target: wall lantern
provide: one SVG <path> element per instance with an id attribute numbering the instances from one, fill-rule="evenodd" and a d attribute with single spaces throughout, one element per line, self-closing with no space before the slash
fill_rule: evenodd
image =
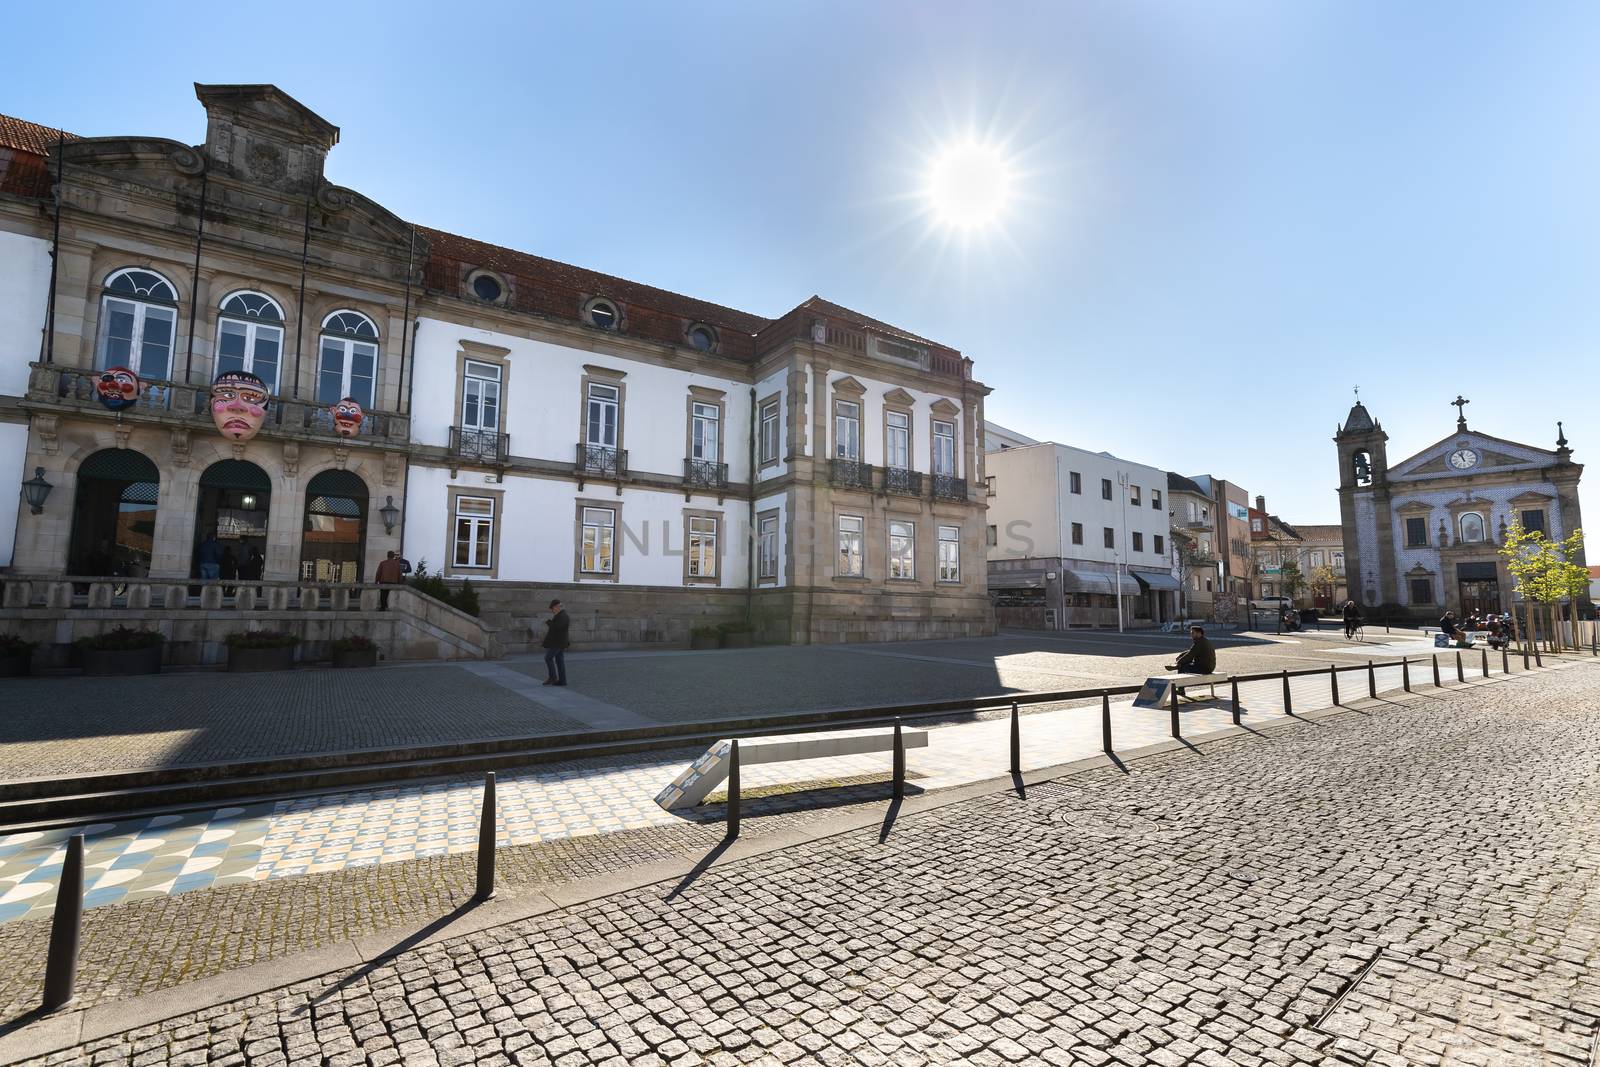
<path id="1" fill-rule="evenodd" d="M 379 511 L 387 533 L 392 534 L 399 516 L 399 509 L 394 506 L 392 495 L 386 497 L 386 504 Z"/>
<path id="2" fill-rule="evenodd" d="M 33 515 L 41 514 L 46 500 L 54 486 L 43 477 L 44 472 L 42 467 L 36 467 L 34 478 L 23 482 L 22 487 L 23 495 Z"/>

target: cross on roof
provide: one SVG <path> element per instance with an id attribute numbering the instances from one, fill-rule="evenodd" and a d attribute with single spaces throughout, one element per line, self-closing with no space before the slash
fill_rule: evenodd
<path id="1" fill-rule="evenodd" d="M 1451 404 L 1458 407 L 1458 427 L 1462 429 L 1466 429 L 1466 421 L 1464 417 L 1464 407 L 1471 401 L 1459 395 Z"/>

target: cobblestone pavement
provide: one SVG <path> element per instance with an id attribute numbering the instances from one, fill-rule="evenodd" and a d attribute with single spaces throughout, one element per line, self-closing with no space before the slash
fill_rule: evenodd
<path id="1" fill-rule="evenodd" d="M 888 833 L 857 831 L 710 868 L 689 884 L 655 885 L 409 951 L 397 957 L 109 1038 L 36 1062 L 114 1064 L 833 1064 L 1381 1064 L 1588 1064 L 1600 1020 L 1600 784 L 1599 672 L 1587 664 L 1503 684 L 1436 694 L 1160 756 L 902 816 Z"/>
<path id="2" fill-rule="evenodd" d="M 542 659 L 513 656 L 487 675 L 452 664 L 402 665 L 355 673 L 302 668 L 291 673 L 235 676 L 200 671 L 108 680 L 73 676 L 0 680 L 0 780 L 129 769 L 580 731 L 587 726 L 613 727 L 622 708 L 633 725 L 705 720 L 750 714 L 1126 684 L 1160 671 L 1186 642 L 1170 635 L 1089 633 L 1004 636 L 984 639 L 845 646 L 793 646 L 709 652 L 575 653 L 569 657 L 570 688 L 563 692 L 525 684 L 544 675 Z M 1297 668 L 1334 659 L 1325 640 L 1298 643 L 1218 638 L 1220 670 L 1242 672 Z M 517 687 L 496 682 L 515 675 Z"/>

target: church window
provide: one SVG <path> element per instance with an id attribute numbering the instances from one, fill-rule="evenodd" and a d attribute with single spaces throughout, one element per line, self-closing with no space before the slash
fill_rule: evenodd
<path id="1" fill-rule="evenodd" d="M 1428 533 L 1426 517 L 1407 517 L 1406 521 L 1406 543 L 1408 547 L 1419 547 L 1428 545 Z"/>
<path id="2" fill-rule="evenodd" d="M 1466 512 L 1461 515 L 1459 521 L 1459 541 L 1463 543 L 1479 543 L 1484 541 L 1484 524 L 1483 517 L 1477 512 Z"/>
<path id="3" fill-rule="evenodd" d="M 1535 532 L 1548 533 L 1545 520 L 1545 512 L 1541 510 L 1522 510 L 1520 514 L 1520 523 L 1525 532 Z"/>
<path id="4" fill-rule="evenodd" d="M 1415 578 L 1410 580 L 1411 603 L 1416 604 L 1434 604 L 1433 584 L 1430 578 Z"/>
<path id="5" fill-rule="evenodd" d="M 1352 472 L 1354 484 L 1358 486 L 1370 486 L 1373 480 L 1370 453 L 1364 450 L 1355 453 L 1352 458 Z"/>

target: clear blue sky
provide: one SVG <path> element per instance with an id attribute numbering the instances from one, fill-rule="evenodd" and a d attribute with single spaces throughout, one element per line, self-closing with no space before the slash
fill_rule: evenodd
<path id="1" fill-rule="evenodd" d="M 1581 461 L 1600 458 L 1595 402 L 1600 322 L 1600 3 L 1381 2 L 956 4 L 932 2 L 527 5 L 481 2 L 105 8 L 106 14 L 33 3 L 7 14 L 14 47 L 0 76 L 0 110 L 90 136 L 143 133 L 199 142 L 204 121 L 190 82 L 275 82 L 344 130 L 328 173 L 409 219 L 776 316 L 814 292 L 962 349 L 994 391 L 989 416 L 1028 434 L 1239 482 L 1292 522 L 1336 521 L 1334 432 L 1355 386 L 1390 433 L 1394 461 L 1450 432 L 1460 391 L 1475 429 L 1551 447 L 1561 417 Z M 994 233 L 960 243 L 932 229 L 914 194 L 938 145 L 971 130 L 1005 140 L 1016 162 L 1018 194 Z M 1584 492 L 1591 521 L 1600 522 L 1600 467 Z"/>

